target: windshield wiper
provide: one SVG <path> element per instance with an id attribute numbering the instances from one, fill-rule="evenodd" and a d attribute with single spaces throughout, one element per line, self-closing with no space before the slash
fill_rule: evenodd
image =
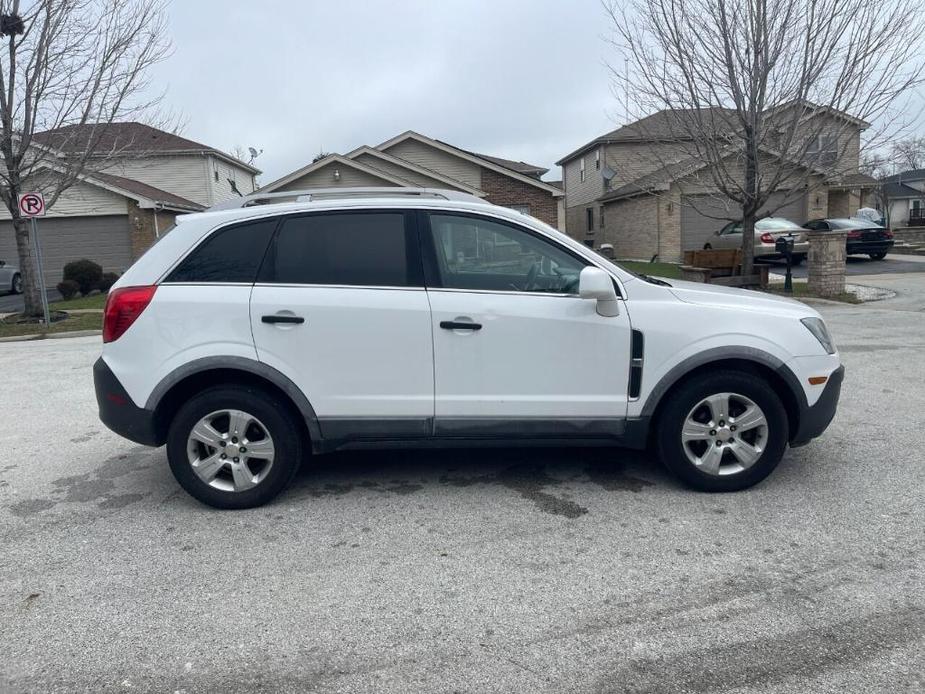
<path id="1" fill-rule="evenodd" d="M 638 277 L 652 284 L 663 286 L 671 287 L 672 285 L 666 281 L 644 274 L 640 273 L 636 273 Z"/>

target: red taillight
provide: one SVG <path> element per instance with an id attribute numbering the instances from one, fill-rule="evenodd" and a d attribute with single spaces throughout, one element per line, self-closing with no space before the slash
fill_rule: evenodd
<path id="1" fill-rule="evenodd" d="M 776 242 L 772 234 L 765 232 L 760 237 L 761 242 L 767 244 L 772 244 Z"/>
<path id="2" fill-rule="evenodd" d="M 850 239 L 857 239 L 861 238 L 862 234 L 861 230 L 852 230 L 847 232 L 847 238 Z"/>
<path id="3" fill-rule="evenodd" d="M 893 239 L 894 237 L 893 233 L 890 229 L 885 229 L 883 232 L 883 237 L 887 239 Z"/>
<path id="4" fill-rule="evenodd" d="M 113 342 L 123 335 L 149 304 L 156 291 L 156 285 L 119 288 L 113 290 L 109 293 L 105 306 L 102 338 L 104 343 Z"/>

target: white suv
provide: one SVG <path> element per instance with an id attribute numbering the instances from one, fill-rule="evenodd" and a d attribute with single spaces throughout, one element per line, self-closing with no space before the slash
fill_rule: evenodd
<path id="1" fill-rule="evenodd" d="M 426 189 L 341 189 L 255 196 L 185 217 L 122 276 L 110 293 L 105 312 L 103 353 L 93 369 L 101 419 L 110 429 L 138 443 L 167 447 L 168 462 L 179 483 L 195 498 L 219 508 L 244 508 L 266 503 L 286 487 L 308 451 L 319 453 L 353 447 L 535 443 L 648 447 L 689 486 L 708 491 L 740 490 L 761 481 L 775 468 L 787 446 L 801 445 L 822 433 L 834 416 L 844 371 L 819 313 L 802 304 L 761 293 L 645 277 L 629 272 L 534 218 L 462 194 Z"/>

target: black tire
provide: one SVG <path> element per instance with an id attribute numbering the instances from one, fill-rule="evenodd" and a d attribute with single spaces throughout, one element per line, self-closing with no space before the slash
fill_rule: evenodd
<path id="1" fill-rule="evenodd" d="M 13 276 L 11 283 L 11 294 L 21 294 L 23 290 L 22 291 L 22 286 L 21 275 L 18 273 Z"/>
<path id="2" fill-rule="evenodd" d="M 791 256 L 792 265 L 797 266 L 801 265 L 806 259 L 806 254 L 795 254 Z"/>
<path id="3" fill-rule="evenodd" d="M 269 502 L 284 490 L 298 470 L 302 460 L 303 450 L 302 430 L 287 404 L 258 388 L 242 385 L 216 387 L 196 395 L 179 408 L 170 425 L 167 442 L 167 455 L 172 472 L 178 482 L 191 496 L 208 505 L 222 509 L 240 509 L 257 507 Z M 253 488 L 242 491 L 227 491 L 211 486 L 199 478 L 189 461 L 187 450 L 190 431 L 201 419 L 211 413 L 223 409 L 240 409 L 258 419 L 273 440 L 274 459 L 264 479 Z"/>
<path id="4" fill-rule="evenodd" d="M 664 465 L 689 486 L 704 492 L 730 492 L 749 488 L 766 478 L 779 464 L 789 440 L 789 430 L 786 412 L 777 394 L 764 380 L 752 374 L 739 371 L 708 371 L 689 378 L 667 395 L 656 425 L 655 444 L 657 455 Z M 697 404 L 710 395 L 727 392 L 738 394 L 752 400 L 763 412 L 767 421 L 767 439 L 762 454 L 752 466 L 733 474 L 723 475 L 711 475 L 703 471 L 687 458 L 681 439 L 681 429 L 688 415 Z"/>
<path id="5" fill-rule="evenodd" d="M 705 243 L 703 247 L 703 250 L 712 250 L 712 245 L 709 243 Z"/>
<path id="6" fill-rule="evenodd" d="M 879 252 L 877 253 L 873 253 L 869 254 L 869 255 L 872 260 L 881 260 L 885 258 L 887 254 L 887 252 Z"/>

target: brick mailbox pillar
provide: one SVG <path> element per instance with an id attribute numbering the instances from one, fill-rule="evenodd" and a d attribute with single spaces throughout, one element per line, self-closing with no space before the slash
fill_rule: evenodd
<path id="1" fill-rule="evenodd" d="M 806 231 L 809 242 L 808 269 L 808 281 L 810 292 L 819 296 L 834 296 L 845 292 L 846 252 L 846 231 Z"/>

